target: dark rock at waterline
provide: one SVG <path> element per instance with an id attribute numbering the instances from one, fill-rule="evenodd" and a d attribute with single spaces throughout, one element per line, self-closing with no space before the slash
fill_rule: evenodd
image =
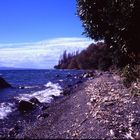
<path id="1" fill-rule="evenodd" d="M 57 99 L 57 96 L 53 95 L 50 96 L 54 99 Z"/>
<path id="2" fill-rule="evenodd" d="M 15 129 L 16 128 L 12 128 L 9 130 L 8 137 L 12 138 L 10 137 L 14 137 L 18 134 L 17 133 Z"/>
<path id="3" fill-rule="evenodd" d="M 61 76 L 57 74 L 56 77 L 60 77 Z"/>
<path id="4" fill-rule="evenodd" d="M 20 129 L 18 125 L 16 124 L 13 128 L 9 129 L 8 136 L 9 138 L 13 138 L 12 137 L 14 138 L 19 132 L 19 128 Z"/>
<path id="5" fill-rule="evenodd" d="M 70 93 L 70 88 L 67 88 L 63 90 L 62 94 L 65 95 L 69 95 Z"/>
<path id="6" fill-rule="evenodd" d="M 20 102 L 19 100 L 18 109 L 20 112 L 24 112 L 29 111 L 33 109 L 34 105 L 32 102 L 28 101 L 21 100 Z"/>
<path id="7" fill-rule="evenodd" d="M 11 85 L 5 81 L 1 76 L 0 78 L 0 89 L 11 87 Z"/>
<path id="8" fill-rule="evenodd" d="M 59 96 L 51 95 L 51 97 L 55 100 L 61 98 L 63 96 Z"/>
<path id="9" fill-rule="evenodd" d="M 95 75 L 93 71 L 87 71 L 89 72 L 85 72 L 83 75 L 83 78 L 88 78 L 96 76 Z"/>
<path id="10" fill-rule="evenodd" d="M 49 105 L 50 104 L 41 106 L 41 108 L 39 108 L 43 111 L 49 108 Z"/>
<path id="11" fill-rule="evenodd" d="M 76 84 L 79 84 L 84 82 L 81 80 L 77 81 Z"/>
<path id="12" fill-rule="evenodd" d="M 67 74 L 66 78 L 67 77 L 68 78 L 73 76 L 71 74 Z"/>
<path id="13" fill-rule="evenodd" d="M 70 84 L 67 85 L 68 89 L 69 88 L 73 86 Z"/>
<path id="14" fill-rule="evenodd" d="M 29 100 L 29 101 L 34 104 L 36 105 L 41 104 L 37 98 L 34 97 Z"/>
<path id="15" fill-rule="evenodd" d="M 41 120 L 49 116 L 49 114 L 47 113 L 43 113 L 39 115 L 38 114 L 37 119 Z"/>
<path id="16" fill-rule="evenodd" d="M 19 89 L 25 89 L 25 87 L 24 86 L 20 86 Z"/>

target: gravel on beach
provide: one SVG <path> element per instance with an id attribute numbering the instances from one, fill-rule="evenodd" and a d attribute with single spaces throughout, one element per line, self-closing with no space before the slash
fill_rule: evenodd
<path id="1" fill-rule="evenodd" d="M 44 117 L 41 117 L 32 124 L 25 127 L 22 133 L 20 133 L 15 137 L 18 138 L 43 139 L 131 139 L 140 138 L 140 84 L 138 81 L 132 84 L 131 88 L 126 88 L 122 83 L 122 79 L 117 75 L 112 73 L 106 72 L 101 73 L 92 78 L 89 78 L 86 82 L 78 84 L 76 88 L 72 89 L 72 94 L 65 96 L 62 98 L 55 101 L 51 106 L 44 110 Z M 136 89 L 138 94 L 134 94 Z"/>

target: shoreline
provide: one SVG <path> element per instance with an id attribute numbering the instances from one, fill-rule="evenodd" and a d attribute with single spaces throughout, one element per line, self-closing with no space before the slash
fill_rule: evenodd
<path id="1" fill-rule="evenodd" d="M 4 113 L 4 118 L 1 118 L 0 123 L 1 127 L 0 132 L 0 138 L 15 138 L 17 134 L 21 133 L 24 128 L 24 126 L 26 127 L 27 125 L 34 124 L 39 118 L 39 121 L 42 117 L 47 116 L 43 113 L 44 109 L 50 107 L 52 103 L 49 102 L 54 102 L 59 100 L 60 99 L 64 97 L 62 96 L 68 95 L 71 90 L 69 90 L 79 83 L 83 82 L 86 79 L 82 77 L 83 73 L 84 72 L 76 72 L 78 71 L 73 72 L 67 71 L 69 72 L 62 72 L 58 72 L 54 73 L 53 78 L 55 78 L 55 82 L 51 82 L 51 77 L 48 81 L 50 82 L 44 82 L 44 84 L 40 84 L 40 86 L 38 86 L 38 90 L 33 89 L 32 85 L 30 89 L 26 88 L 28 86 L 18 86 L 14 88 L 11 88 L 10 90 L 14 90 L 14 92 L 10 91 L 10 93 L 14 93 L 16 91 L 18 93 L 17 96 L 14 96 L 8 100 L 5 100 L 0 104 L 3 111 L 5 112 L 0 112 L 1 117 Z M 26 89 L 31 92 L 30 93 L 32 92 L 31 96 L 25 96 L 29 93 L 26 93 Z M 40 102 L 43 100 L 48 100 L 45 102 Z M 25 91 L 26 94 L 21 94 Z M 8 91 L 9 89 L 7 89 L 4 91 Z M 3 107 L 7 107 L 6 109 Z M 64 79 L 61 81 L 59 80 Z M 9 112 L 6 111 L 8 110 Z"/>
<path id="2" fill-rule="evenodd" d="M 71 94 L 67 95 L 62 98 L 57 100 L 50 105 L 44 112 L 45 116 L 40 119 L 35 121 L 32 125 L 28 125 L 24 128 L 23 132 L 18 134 L 15 138 L 20 138 L 41 139 L 49 139 L 56 138 L 67 139 L 65 138 L 72 139 L 92 139 L 104 139 L 102 138 L 111 139 L 117 138 L 122 139 L 131 139 L 139 137 L 140 133 L 140 124 L 138 120 L 140 120 L 140 96 L 133 96 L 130 94 L 130 90 L 124 87 L 119 76 L 108 72 L 102 72 L 97 77 L 97 74 L 94 78 L 90 78 L 83 83 L 79 83 L 77 87 L 73 89 Z M 140 88 L 139 83 L 138 84 L 138 88 Z"/>

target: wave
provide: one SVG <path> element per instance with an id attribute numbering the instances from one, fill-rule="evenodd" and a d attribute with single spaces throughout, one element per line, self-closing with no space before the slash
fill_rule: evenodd
<path id="1" fill-rule="evenodd" d="M 19 86 L 19 88 L 21 88 L 22 90 L 22 88 L 26 89 L 30 89 L 37 88 L 40 86 Z"/>
<path id="2" fill-rule="evenodd" d="M 5 119 L 3 118 L 7 117 L 7 115 L 15 110 L 14 107 L 15 105 L 11 103 L 10 103 L 2 102 L 4 103 L 0 103 L 0 119 Z"/>
<path id="3" fill-rule="evenodd" d="M 14 98 L 18 100 L 23 100 L 28 101 L 32 98 L 34 97 L 38 99 L 40 101 L 38 102 L 45 103 L 49 103 L 53 100 L 53 96 L 60 96 L 61 94 L 63 89 L 62 88 L 58 83 L 55 83 L 55 84 L 51 82 L 49 82 L 43 86 L 47 87 L 46 88 L 45 90 L 38 91 L 31 94 L 20 94 L 16 97 Z M 16 107 L 14 103 L 10 103 L 2 102 L 4 103 L 0 103 L 0 119 L 2 119 L 6 118 L 9 114 L 15 110 L 16 110 Z"/>
<path id="4" fill-rule="evenodd" d="M 50 103 L 53 99 L 52 95 L 53 96 L 60 96 L 62 91 L 62 87 L 57 83 L 55 84 L 51 82 L 49 82 L 43 86 L 47 87 L 46 88 L 45 90 L 38 91 L 31 94 L 19 94 L 18 98 L 17 96 L 16 99 L 20 100 L 24 100 L 28 101 L 32 98 L 34 97 L 38 99 L 41 103 Z"/>

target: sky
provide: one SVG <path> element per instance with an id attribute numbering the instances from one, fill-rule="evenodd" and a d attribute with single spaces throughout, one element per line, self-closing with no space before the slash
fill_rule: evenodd
<path id="1" fill-rule="evenodd" d="M 82 24 L 78 17 L 76 15 L 76 0 L 0 0 L 0 67 L 10 67 L 33 68 L 53 68 L 54 65 L 57 64 L 58 59 L 65 49 L 69 52 L 72 52 L 77 50 L 81 50 L 87 47 L 92 41 L 84 37 L 86 36 L 81 35 L 83 31 Z"/>

